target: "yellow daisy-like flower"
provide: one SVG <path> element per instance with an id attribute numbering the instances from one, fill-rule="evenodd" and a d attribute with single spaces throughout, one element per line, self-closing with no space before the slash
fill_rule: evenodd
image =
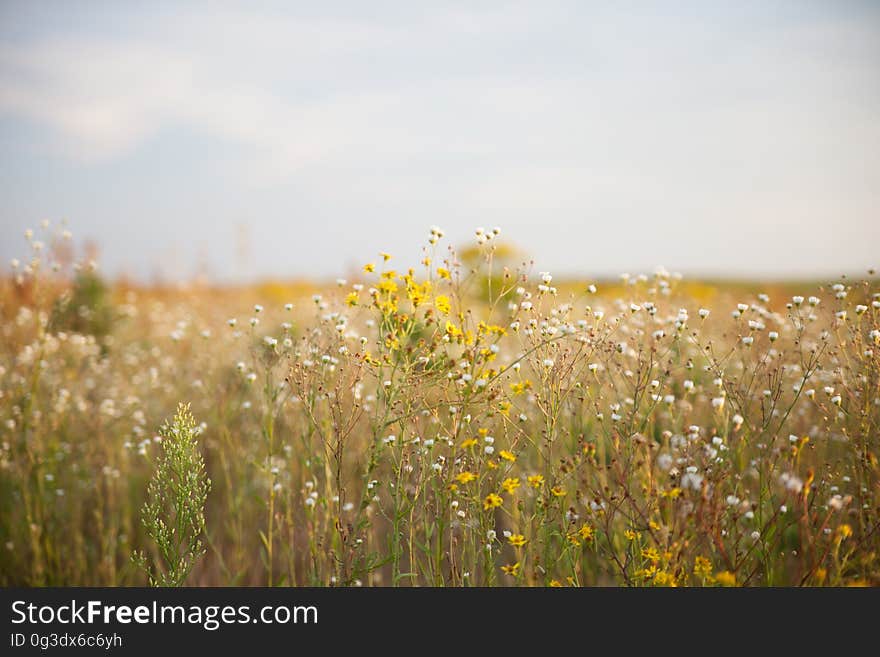
<path id="1" fill-rule="evenodd" d="M 384 252 L 380 253 L 380 254 L 385 262 L 386 262 L 392 258 L 393 257 L 389 254 Z"/>
<path id="2" fill-rule="evenodd" d="M 434 304 L 438 311 L 444 314 L 449 314 L 451 307 L 450 301 L 448 297 L 444 295 L 440 295 L 435 298 Z"/>
<path id="3" fill-rule="evenodd" d="M 474 438 L 470 438 L 463 441 L 460 447 L 461 450 L 467 449 L 476 445 L 477 445 L 478 441 Z"/>
<path id="4" fill-rule="evenodd" d="M 500 507 L 503 503 L 503 499 L 498 495 L 494 493 L 490 493 L 484 500 L 484 510 L 488 510 L 493 508 Z"/>
<path id="5" fill-rule="evenodd" d="M 373 263 L 368 263 L 364 265 L 363 269 L 365 273 L 371 273 L 375 271 L 375 264 Z"/>
<path id="6" fill-rule="evenodd" d="M 578 530 L 578 534 L 583 540 L 588 541 L 592 539 L 594 535 L 594 530 L 589 524 L 585 524 Z"/>
<path id="7" fill-rule="evenodd" d="M 549 587 L 554 588 L 558 588 L 562 587 L 562 583 L 555 579 L 554 579 L 549 582 Z"/>
<path id="8" fill-rule="evenodd" d="M 532 475 L 527 477 L 528 484 L 532 487 L 536 489 L 541 487 L 544 483 L 544 478 L 541 474 Z"/>
<path id="9" fill-rule="evenodd" d="M 437 269 L 437 273 L 440 278 L 445 279 L 450 279 L 450 272 L 446 269 L 442 267 L 438 267 Z"/>
<path id="10" fill-rule="evenodd" d="M 502 571 L 507 574 L 516 577 L 518 574 L 521 566 L 520 562 L 515 562 L 517 563 L 502 566 Z"/>
<path id="11" fill-rule="evenodd" d="M 516 490 L 520 487 L 521 483 L 519 478 L 507 478 L 501 483 L 503 490 L 509 494 L 514 494 Z"/>
<path id="12" fill-rule="evenodd" d="M 506 450 L 502 450 L 498 453 L 501 458 L 510 462 L 516 462 L 516 456 L 511 452 Z"/>
<path id="13" fill-rule="evenodd" d="M 349 306 L 356 306 L 358 302 L 358 296 L 357 292 L 351 292 L 346 296 L 345 303 Z"/>
<path id="14" fill-rule="evenodd" d="M 523 535 L 519 534 L 513 534 L 508 537 L 508 542 L 512 545 L 516 547 L 521 547 L 525 545 L 527 541 Z"/>
<path id="15" fill-rule="evenodd" d="M 466 484 L 478 478 L 475 473 L 469 471 L 465 471 L 460 473 L 455 477 L 458 482 L 462 484 Z"/>
<path id="16" fill-rule="evenodd" d="M 566 495 L 566 491 L 562 488 L 558 486 L 554 486 L 556 487 L 551 488 L 551 492 L 554 496 L 559 497 L 563 497 Z"/>

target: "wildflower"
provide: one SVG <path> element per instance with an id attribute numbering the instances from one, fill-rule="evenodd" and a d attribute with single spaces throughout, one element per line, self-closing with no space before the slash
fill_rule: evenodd
<path id="1" fill-rule="evenodd" d="M 795 306 L 800 306 L 804 301 L 804 297 L 802 296 L 792 296 L 792 301 Z"/>
<path id="2" fill-rule="evenodd" d="M 527 541 L 522 534 L 514 534 L 508 537 L 508 542 L 515 547 L 520 547 L 524 546 Z"/>
<path id="3" fill-rule="evenodd" d="M 516 577 L 518 574 L 521 566 L 520 562 L 516 562 L 516 563 L 508 565 L 502 566 L 502 571 L 506 574 Z"/>
<path id="4" fill-rule="evenodd" d="M 484 510 L 487 510 L 501 506 L 503 503 L 503 499 L 498 495 L 494 493 L 490 493 L 484 500 Z"/>
<path id="5" fill-rule="evenodd" d="M 710 314 L 710 310 L 704 308 L 700 308 L 698 312 L 698 314 L 701 319 L 705 319 Z"/>
<path id="6" fill-rule="evenodd" d="M 723 571 L 718 573 L 715 577 L 715 581 L 720 585 L 726 587 L 732 587 L 736 585 L 736 575 L 728 571 Z"/>
<path id="7" fill-rule="evenodd" d="M 543 485 L 544 481 L 544 477 L 539 474 L 531 475 L 527 477 L 528 484 L 533 488 L 537 489 Z"/>
<path id="8" fill-rule="evenodd" d="M 450 302 L 448 297 L 444 295 L 440 295 L 435 298 L 434 304 L 438 311 L 444 314 L 449 314 L 451 307 Z"/>
<path id="9" fill-rule="evenodd" d="M 509 494 L 514 494 L 516 490 L 520 487 L 521 483 L 520 478 L 506 478 L 502 483 L 502 489 Z"/>
<path id="10" fill-rule="evenodd" d="M 594 531 L 592 527 L 587 524 L 583 524 L 581 528 L 578 531 L 578 535 L 585 541 L 591 541 L 594 535 Z"/>
<path id="11" fill-rule="evenodd" d="M 696 556 L 694 564 L 694 575 L 702 579 L 708 579 L 712 574 L 712 566 L 710 560 L 702 556 Z"/>
<path id="12" fill-rule="evenodd" d="M 501 458 L 510 462 L 516 462 L 516 456 L 511 452 L 506 450 L 502 450 L 498 453 Z"/>
<path id="13" fill-rule="evenodd" d="M 840 541 L 844 540 L 848 538 L 852 535 L 852 527 L 848 524 L 841 524 L 836 531 L 836 540 Z"/>
<path id="14" fill-rule="evenodd" d="M 566 495 L 566 491 L 561 487 L 557 486 L 555 486 L 551 488 L 551 493 L 556 497 L 563 497 Z"/>
<path id="15" fill-rule="evenodd" d="M 455 476 L 458 482 L 462 484 L 466 484 L 478 478 L 475 473 L 468 471 L 464 471 Z"/>

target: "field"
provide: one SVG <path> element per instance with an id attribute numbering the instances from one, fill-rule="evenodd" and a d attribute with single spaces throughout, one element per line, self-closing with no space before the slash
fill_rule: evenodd
<path id="1" fill-rule="evenodd" d="M 475 243 L 454 251 L 436 228 L 413 251 L 414 270 L 397 267 L 398 257 L 375 253 L 344 281 L 215 288 L 204 285 L 149 287 L 103 280 L 92 262 L 74 262 L 68 237 L 48 229 L 46 235 L 29 235 L 28 249 L 0 287 L 0 585 L 25 585 L 604 586 L 825 586 L 880 585 L 880 289 L 875 278 L 763 284 L 690 281 L 663 271 L 603 281 L 559 280 L 521 258 L 492 231 L 478 231 Z"/>

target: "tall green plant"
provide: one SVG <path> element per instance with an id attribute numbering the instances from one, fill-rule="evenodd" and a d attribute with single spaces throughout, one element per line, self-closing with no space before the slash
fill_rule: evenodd
<path id="1" fill-rule="evenodd" d="M 160 430 L 162 453 L 148 487 L 148 499 L 142 509 L 142 520 L 149 536 L 155 542 L 158 554 L 152 563 L 141 550 L 132 555 L 133 562 L 146 572 L 151 586 L 167 586 L 174 587 L 183 585 L 196 562 L 205 552 L 201 539 L 205 526 L 204 508 L 211 483 L 206 474 L 203 458 L 199 452 L 197 440 L 198 428 L 187 404 L 180 404 L 172 421 L 164 424 Z"/>

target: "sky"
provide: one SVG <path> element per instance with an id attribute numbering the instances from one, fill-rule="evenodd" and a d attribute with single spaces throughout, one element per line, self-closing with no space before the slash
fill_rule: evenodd
<path id="1" fill-rule="evenodd" d="M 24 229 L 65 219 L 76 239 L 97 242 L 103 271 L 141 278 L 186 278 L 200 271 L 219 281 L 336 276 L 384 251 L 416 260 L 432 225 L 440 225 L 453 245 L 471 241 L 475 226 L 495 227 L 535 260 L 537 269 L 588 277 L 666 268 L 697 276 L 774 278 L 862 272 L 880 262 L 880 2 L 793 2 L 431 2 L 22 2 L 0 0 L 0 258 L 5 262 L 26 252 Z"/>

